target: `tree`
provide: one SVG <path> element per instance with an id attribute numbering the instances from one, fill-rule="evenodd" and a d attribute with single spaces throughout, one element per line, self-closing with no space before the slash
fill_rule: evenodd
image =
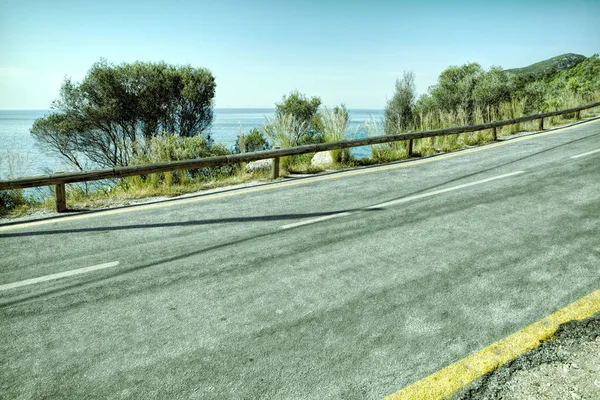
<path id="1" fill-rule="evenodd" d="M 296 127 L 303 127 L 304 132 L 295 132 L 299 144 L 305 144 L 322 142 L 322 136 L 323 128 L 319 112 L 319 108 L 321 104 L 321 99 L 315 96 L 308 98 L 296 90 L 291 92 L 288 96 L 284 95 L 281 102 L 276 104 L 275 118 L 279 120 L 287 115 L 292 117 L 297 122 Z"/>
<path id="2" fill-rule="evenodd" d="M 82 158 L 86 158 L 100 166 L 107 167 L 128 165 L 131 158 L 147 152 L 151 138 L 167 133 L 183 137 L 190 137 L 206 133 L 213 121 L 213 100 L 216 86 L 214 77 L 207 69 L 168 65 L 164 62 L 154 63 L 137 62 L 132 64 L 113 65 L 104 60 L 94 64 L 80 83 L 74 83 L 68 77 L 63 83 L 59 97 L 51 106 L 56 112 L 35 121 L 31 133 L 42 147 L 60 155 L 77 168 L 82 169 Z"/>
<path id="3" fill-rule="evenodd" d="M 396 80 L 395 88 L 395 92 L 391 100 L 389 100 L 385 108 L 384 115 L 384 131 L 386 135 L 390 135 L 411 129 L 413 125 L 413 110 L 415 105 L 416 93 L 414 78 L 414 73 L 410 72 L 405 72 L 402 78 Z"/>
<path id="4" fill-rule="evenodd" d="M 525 99 L 525 114 L 531 114 L 546 111 L 545 104 L 545 99 L 547 92 L 547 85 L 542 81 L 534 81 L 525 85 L 525 87 L 521 90 L 520 95 L 514 97 Z"/>
<path id="5" fill-rule="evenodd" d="M 473 97 L 475 104 L 483 110 L 488 107 L 497 108 L 501 102 L 510 101 L 511 97 L 511 94 L 515 87 L 513 79 L 511 74 L 507 74 L 501 67 L 496 66 L 492 66 L 489 70 L 480 74 L 475 84 L 473 91 Z"/>
<path id="6" fill-rule="evenodd" d="M 430 94 L 438 109 L 448 112 L 455 112 L 462 108 L 466 113 L 470 124 L 471 122 L 475 103 L 473 95 L 473 91 L 479 78 L 483 72 L 482 67 L 476 63 L 471 63 L 460 66 L 452 66 L 443 71 L 438 78 L 438 83 L 430 89 Z"/>

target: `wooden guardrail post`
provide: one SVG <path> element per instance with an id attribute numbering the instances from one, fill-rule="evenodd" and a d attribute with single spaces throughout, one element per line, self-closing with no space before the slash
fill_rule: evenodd
<path id="1" fill-rule="evenodd" d="M 413 153 L 413 139 L 409 139 L 407 143 L 407 153 L 408 157 L 412 157 Z"/>
<path id="2" fill-rule="evenodd" d="M 575 120 L 578 120 L 576 121 L 580 120 L 580 111 L 576 111 L 575 116 Z"/>
<path id="3" fill-rule="evenodd" d="M 272 159 L 272 177 L 273 179 L 277 179 L 279 177 L 280 163 L 280 158 L 278 157 L 276 157 Z M 274 149 L 280 149 L 280 147 L 279 146 L 275 146 Z"/>
<path id="4" fill-rule="evenodd" d="M 497 128 L 495 127 L 492 128 L 493 141 L 497 141 Z"/>
<path id="5" fill-rule="evenodd" d="M 64 183 L 60 183 L 55 185 L 56 211 L 60 213 L 66 211 L 67 208 L 66 203 L 66 190 L 65 185 Z"/>
<path id="6" fill-rule="evenodd" d="M 544 118 L 539 118 L 538 129 L 539 130 L 544 130 Z"/>

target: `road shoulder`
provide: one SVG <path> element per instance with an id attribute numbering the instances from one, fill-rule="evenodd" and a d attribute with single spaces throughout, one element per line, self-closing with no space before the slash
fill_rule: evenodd
<path id="1" fill-rule="evenodd" d="M 496 370 L 485 375 L 463 388 L 455 395 L 450 398 L 453 400 L 483 399 L 487 400 L 502 399 L 506 400 L 529 399 L 600 399 L 600 312 L 582 321 L 570 321 L 560 326 L 553 338 Z"/>
<path id="2" fill-rule="evenodd" d="M 478 379 L 485 380 L 484 376 L 491 373 L 536 348 L 542 343 L 551 340 L 558 331 L 561 326 L 571 321 L 584 320 L 591 317 L 600 312 L 600 288 L 561 309 L 513 334 L 498 341 L 414 383 L 387 397 L 386 400 L 423 399 L 435 399 L 448 398 Z M 480 399 L 483 397 L 466 397 Z"/>

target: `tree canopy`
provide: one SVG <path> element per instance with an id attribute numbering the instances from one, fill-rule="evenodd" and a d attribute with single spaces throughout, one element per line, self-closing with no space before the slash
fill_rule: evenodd
<path id="1" fill-rule="evenodd" d="M 516 88 L 516 81 L 514 75 L 506 72 L 501 67 L 493 66 L 486 71 L 478 63 L 471 63 L 458 66 L 452 66 L 443 71 L 439 76 L 437 84 L 429 88 L 428 93 L 420 97 L 416 104 L 415 109 L 417 113 L 426 113 L 435 110 L 448 113 L 461 111 L 465 113 L 468 124 L 473 123 L 473 113 L 476 108 L 480 110 L 489 109 L 496 109 L 504 102 L 510 102 L 514 95 Z"/>
<path id="2" fill-rule="evenodd" d="M 496 66 L 492 66 L 489 70 L 480 74 L 473 89 L 473 98 L 477 106 L 483 109 L 487 107 L 497 107 L 501 102 L 510 101 L 511 97 L 511 94 L 515 88 L 514 81 L 511 74 L 507 74 L 501 67 Z"/>
<path id="3" fill-rule="evenodd" d="M 474 104 L 473 91 L 479 77 L 483 71 L 482 67 L 476 63 L 472 63 L 459 66 L 452 66 L 443 71 L 438 78 L 438 83 L 431 89 L 430 93 L 437 107 L 447 112 L 462 108 L 470 115 L 472 112 Z"/>
<path id="4" fill-rule="evenodd" d="M 191 137 L 205 133 L 213 121 L 213 101 L 216 85 L 214 77 L 208 69 L 169 65 L 163 62 L 156 63 L 142 62 L 114 65 L 102 60 L 94 64 L 80 83 L 75 83 L 67 77 L 62 85 L 58 99 L 53 102 L 52 107 L 56 112 L 35 121 L 30 131 L 41 147 L 59 154 L 71 164 L 82 170 L 84 157 L 96 165 L 106 167 L 127 165 L 132 157 L 146 152 L 151 138 L 166 133 L 184 137 Z"/>

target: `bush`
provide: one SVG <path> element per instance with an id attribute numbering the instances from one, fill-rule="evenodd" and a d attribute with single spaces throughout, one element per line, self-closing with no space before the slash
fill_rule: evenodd
<path id="1" fill-rule="evenodd" d="M 147 152 L 136 157 L 131 160 L 131 165 L 151 164 L 165 162 L 195 159 L 232 154 L 223 144 L 212 144 L 208 139 L 203 136 L 189 137 L 180 137 L 169 134 L 165 134 L 167 135 L 155 137 L 150 140 Z M 238 167 L 231 165 L 226 165 L 219 167 L 194 169 L 186 171 L 180 171 L 173 173 L 156 174 L 150 175 L 150 180 L 155 184 L 161 183 L 172 184 L 184 183 L 189 179 L 196 179 L 205 180 L 225 176 L 233 175 Z"/>
<path id="2" fill-rule="evenodd" d="M 525 98 L 525 113 L 530 114 L 542 112 L 546 111 L 545 99 L 547 91 L 545 83 L 540 81 L 534 81 L 526 84 L 524 88 L 518 97 Z"/>
<path id="3" fill-rule="evenodd" d="M 460 66 L 452 66 L 443 71 L 438 78 L 438 83 L 430 89 L 430 94 L 438 110 L 448 112 L 454 111 L 460 108 L 466 111 L 469 122 L 475 105 L 473 92 L 478 80 L 484 71 L 478 63 L 471 63 Z"/>
<path id="4" fill-rule="evenodd" d="M 287 125 L 293 125 L 297 130 L 292 136 L 295 138 L 291 141 L 297 145 L 321 143 L 324 141 L 323 134 L 323 127 L 320 115 L 318 111 L 321 104 L 321 98 L 314 96 L 309 99 L 303 94 L 293 90 L 288 96 L 284 95 L 281 102 L 275 104 L 276 110 L 274 119 L 279 120 L 286 119 L 286 121 L 277 121 Z M 275 123 L 273 119 L 267 119 L 266 123 L 270 124 Z M 292 124 L 290 117 L 295 121 Z M 266 132 L 267 136 L 270 134 Z"/>
<path id="5" fill-rule="evenodd" d="M 318 111 L 321 104 L 321 98 L 314 96 L 309 99 L 304 95 L 300 93 L 296 90 L 291 92 L 288 96 L 284 95 L 281 102 L 275 104 L 276 108 L 275 117 L 280 118 L 286 115 L 291 115 L 301 124 L 305 125 L 307 130 L 312 130 L 316 132 L 321 132 L 322 128 Z"/>
<path id="6" fill-rule="evenodd" d="M 234 146 L 234 153 L 245 153 L 266 150 L 270 148 L 269 142 L 260 130 L 256 128 L 252 128 L 247 135 L 240 134 L 237 138 L 236 142 Z"/>
<path id="7" fill-rule="evenodd" d="M 480 74 L 473 89 L 473 97 L 476 107 L 483 109 L 492 109 L 496 110 L 502 102 L 510 101 L 514 86 L 512 75 L 505 73 L 501 67 L 491 67 L 489 70 Z"/>
<path id="8" fill-rule="evenodd" d="M 348 112 L 344 104 L 335 107 L 331 110 L 326 107 L 323 107 L 321 113 L 321 119 L 323 127 L 323 139 L 325 143 L 337 142 L 344 139 L 344 135 L 350 124 L 350 120 Z M 338 149 L 331 151 L 332 157 L 335 162 L 349 161 L 350 155 L 349 149 Z"/>
<path id="9" fill-rule="evenodd" d="M 261 129 L 274 145 L 283 148 L 294 147 L 305 143 L 307 139 L 307 126 L 306 122 L 302 122 L 297 119 L 291 114 L 283 114 L 285 115 L 270 117 L 266 117 Z"/>
<path id="10" fill-rule="evenodd" d="M 23 190 L 0 190 L 0 215 L 5 215 L 18 207 L 26 204 L 26 201 L 23 195 Z"/>

